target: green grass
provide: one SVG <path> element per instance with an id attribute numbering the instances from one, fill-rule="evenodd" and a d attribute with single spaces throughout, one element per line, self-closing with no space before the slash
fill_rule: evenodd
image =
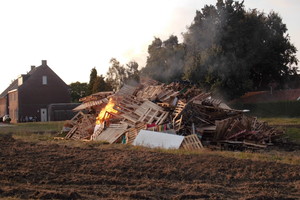
<path id="1" fill-rule="evenodd" d="M 41 141 L 48 141 L 53 140 L 54 136 L 58 134 L 62 129 L 63 125 L 63 121 L 59 122 L 34 122 L 26 123 L 10 124 L 11 126 L 0 127 L 0 134 L 6 134 L 11 133 L 15 139 L 20 139 L 24 141 L 30 141 L 34 142 Z"/>
<path id="2" fill-rule="evenodd" d="M 249 115 L 263 117 L 267 117 L 271 118 L 272 117 L 281 118 L 285 118 L 289 117 L 294 118 L 292 117 L 299 118 L 300 116 L 300 101 L 282 101 L 280 102 L 276 102 L 260 103 L 246 104 L 238 103 L 231 105 L 231 107 L 237 109 L 242 109 L 240 110 L 246 109 L 250 110 Z"/>
<path id="3" fill-rule="evenodd" d="M 286 128 L 286 133 L 290 140 L 298 144 L 300 144 L 300 128 L 290 127 L 291 128 Z"/>
<path id="4" fill-rule="evenodd" d="M 260 121 L 264 121 L 268 122 L 269 125 L 286 126 L 291 126 L 289 125 L 295 126 L 299 125 L 300 127 L 300 118 L 259 118 Z"/>
<path id="5" fill-rule="evenodd" d="M 25 123 L 11 124 L 11 126 L 7 126 L 3 127 L 0 128 L 0 134 L 15 133 L 36 133 L 55 132 L 60 132 L 63 126 L 64 122 L 62 121 L 58 122 L 35 122 Z"/>
<path id="6" fill-rule="evenodd" d="M 263 121 L 268 122 L 269 125 L 274 126 L 279 126 L 279 128 L 283 129 L 290 140 L 295 143 L 300 144 L 300 118 L 259 118 L 260 121 Z"/>

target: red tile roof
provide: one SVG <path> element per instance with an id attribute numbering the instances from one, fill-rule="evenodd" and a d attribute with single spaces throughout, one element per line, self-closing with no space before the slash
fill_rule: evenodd
<path id="1" fill-rule="evenodd" d="M 296 101 L 300 96 L 300 89 L 290 89 L 286 90 L 277 90 L 272 92 L 272 95 L 270 91 L 261 91 L 249 92 L 244 95 L 238 99 L 234 100 L 235 103 L 259 103 L 268 102 L 287 101 Z"/>

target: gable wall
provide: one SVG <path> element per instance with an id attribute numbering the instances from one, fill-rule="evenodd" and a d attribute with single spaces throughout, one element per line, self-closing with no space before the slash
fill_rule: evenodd
<path id="1" fill-rule="evenodd" d="M 40 122 L 41 118 L 41 109 L 43 108 L 47 109 L 48 104 L 59 103 L 70 103 L 70 95 L 68 87 L 48 66 L 41 66 L 36 68 L 34 72 L 19 88 L 19 116 L 24 118 L 25 116 L 30 117 L 36 117 Z M 47 84 L 43 84 L 43 76 L 47 76 Z"/>
<path id="2" fill-rule="evenodd" d="M 9 115 L 11 119 L 12 124 L 13 123 L 17 123 L 18 121 L 18 91 L 16 90 L 13 91 L 8 93 L 8 97 L 9 103 L 8 102 L 9 108 Z"/>
<path id="3" fill-rule="evenodd" d="M 0 117 L 5 116 L 3 115 L 7 114 L 7 108 L 6 103 L 7 99 L 4 97 L 5 98 L 0 98 Z"/>

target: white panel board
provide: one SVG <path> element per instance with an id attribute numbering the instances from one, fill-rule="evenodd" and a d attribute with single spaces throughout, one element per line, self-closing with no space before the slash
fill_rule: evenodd
<path id="1" fill-rule="evenodd" d="M 175 135 L 171 134 L 158 132 L 145 130 L 141 130 L 135 139 L 133 143 L 133 145 L 142 146 L 153 148 L 175 149 L 178 149 L 180 146 L 184 138 L 184 136 Z"/>

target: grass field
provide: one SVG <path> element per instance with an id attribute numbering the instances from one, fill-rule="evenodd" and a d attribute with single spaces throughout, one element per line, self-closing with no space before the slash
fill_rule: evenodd
<path id="1" fill-rule="evenodd" d="M 12 124 L 12 126 L 4 127 L 0 127 L 0 134 L 6 134 L 11 133 L 15 139 L 20 139 L 24 141 L 37 142 L 42 142 L 51 143 L 62 144 L 70 146 L 83 147 L 87 146 L 96 148 L 98 147 L 105 148 L 105 143 L 101 142 L 87 142 L 68 140 L 64 140 L 54 139 L 61 134 L 59 134 L 63 126 L 63 122 L 35 122 L 31 123 Z M 282 152 L 254 153 L 244 152 L 216 151 L 205 150 L 199 151 L 170 150 L 155 149 L 153 151 L 161 151 L 166 153 L 177 154 L 207 154 L 220 155 L 226 157 L 241 159 L 246 159 L 266 161 L 272 161 L 291 164 L 300 164 L 300 156 L 294 154 L 296 153 Z M 279 126 L 279 128 L 283 128 L 290 140 L 296 143 L 300 144 L 300 118 L 263 118 L 259 120 L 268 122 L 270 125 Z M 118 149 L 122 149 L 126 148 L 137 150 L 141 147 L 134 147 L 130 145 L 115 144 L 114 147 Z M 107 145 L 111 147 L 113 145 Z"/>
<path id="2" fill-rule="evenodd" d="M 290 140 L 298 144 L 300 144 L 300 118 L 260 118 L 259 120 L 268 122 L 269 125 L 278 127 L 283 129 Z"/>
<path id="3" fill-rule="evenodd" d="M 280 125 L 287 126 L 292 125 L 297 126 L 299 125 L 300 127 L 300 118 L 259 118 L 259 120 L 268 122 L 269 125 Z"/>
<path id="4" fill-rule="evenodd" d="M 45 141 L 45 140 L 49 141 L 53 140 L 54 136 L 58 135 L 62 129 L 64 122 L 60 121 L 61 122 L 35 122 L 27 123 L 9 124 L 9 126 L 0 127 L 0 134 L 12 134 L 15 139 L 21 139 L 25 141 Z"/>
<path id="5" fill-rule="evenodd" d="M 63 126 L 64 121 L 59 121 L 61 122 L 36 122 L 26 123 L 10 124 L 10 126 L 1 127 L 0 130 L 0 134 L 14 133 L 36 133 L 55 132 L 60 132 Z"/>

